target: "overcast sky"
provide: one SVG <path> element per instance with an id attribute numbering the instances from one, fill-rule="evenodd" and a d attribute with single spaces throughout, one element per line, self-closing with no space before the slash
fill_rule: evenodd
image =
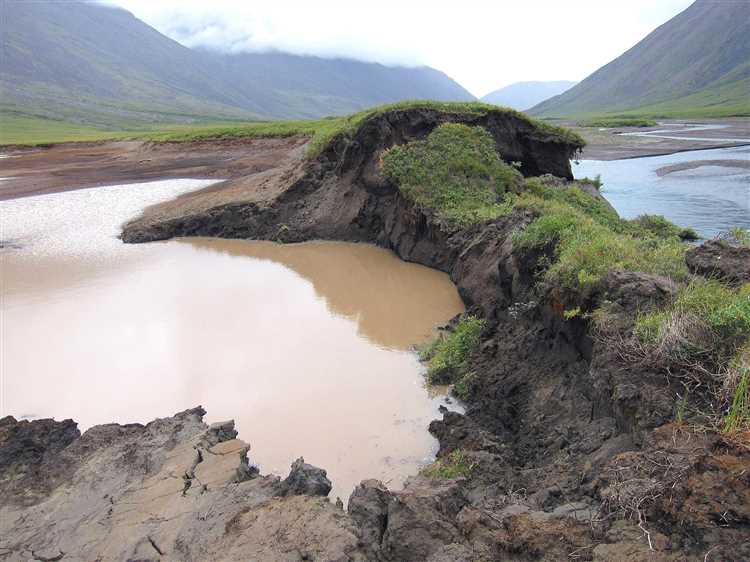
<path id="1" fill-rule="evenodd" d="M 299 54 L 349 57 L 388 64 L 429 65 L 445 72 L 477 96 L 517 81 L 538 80 L 580 80 L 628 49 L 654 29 L 690 5 L 693 0 L 517 0 L 462 1 L 380 0 L 365 2 L 349 0 L 209 0 L 105 0 L 125 8 L 163 33 L 187 46 L 200 46 L 229 51 L 259 51 L 273 49 Z"/>

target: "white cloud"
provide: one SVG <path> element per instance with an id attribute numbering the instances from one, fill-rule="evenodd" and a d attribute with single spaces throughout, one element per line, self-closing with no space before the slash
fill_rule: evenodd
<path id="1" fill-rule="evenodd" d="M 382 0 L 363 2 L 339 0 L 296 1 L 280 0 L 261 2 L 254 0 L 106 0 L 125 8 L 163 33 L 187 46 L 233 51 L 280 50 L 297 54 L 350 57 L 387 64 L 429 65 L 442 70 L 477 95 L 521 80 L 580 80 L 632 46 L 654 29 L 691 4 L 693 0 L 580 0 L 561 2 L 557 0 L 434 1 Z"/>

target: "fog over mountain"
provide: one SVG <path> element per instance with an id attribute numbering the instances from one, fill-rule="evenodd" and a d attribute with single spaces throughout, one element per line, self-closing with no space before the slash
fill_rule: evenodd
<path id="1" fill-rule="evenodd" d="M 545 100 L 562 93 L 577 83 L 570 81 L 552 81 L 548 82 L 538 81 L 532 81 L 530 82 L 521 82 L 515 83 L 494 91 L 481 98 L 482 101 L 497 105 L 510 107 L 521 111 L 526 110 Z"/>
<path id="2" fill-rule="evenodd" d="M 21 2 L 3 2 L 3 56 L 0 62 L 0 109 L 16 113 L 99 124 L 117 123 L 126 120 L 181 120 L 195 118 L 304 118 L 349 113 L 374 105 L 407 99 L 472 100 L 472 95 L 440 71 L 427 67 L 393 67 L 347 59 L 330 59 L 281 53 L 225 53 L 204 49 L 191 49 L 165 36 L 123 9 L 82 2 Z"/>

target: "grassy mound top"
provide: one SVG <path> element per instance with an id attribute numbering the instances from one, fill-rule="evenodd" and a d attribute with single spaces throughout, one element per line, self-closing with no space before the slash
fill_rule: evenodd
<path id="1" fill-rule="evenodd" d="M 336 123 L 329 127 L 322 129 L 314 136 L 309 149 L 309 155 L 314 156 L 320 153 L 335 140 L 339 138 L 353 138 L 363 124 L 372 119 L 377 118 L 389 112 L 395 111 L 424 109 L 459 115 L 486 115 L 494 112 L 512 115 L 532 125 L 541 133 L 582 148 L 586 143 L 579 135 L 565 128 L 549 124 L 543 121 L 532 118 L 525 114 L 512 109 L 479 102 L 446 102 L 415 100 L 384 105 L 360 112 L 347 117 L 336 119 Z"/>
<path id="2" fill-rule="evenodd" d="M 464 226 L 472 223 L 494 218 L 507 213 L 508 209 L 504 203 L 504 193 L 514 186 L 520 186 L 523 180 L 521 174 L 513 167 L 503 162 L 496 150 L 494 140 L 484 128 L 447 123 L 439 126 L 425 139 L 393 147 L 385 153 L 382 159 L 382 168 L 385 175 L 396 184 L 407 197 L 422 207 L 435 210 L 440 217 L 453 224 Z"/>

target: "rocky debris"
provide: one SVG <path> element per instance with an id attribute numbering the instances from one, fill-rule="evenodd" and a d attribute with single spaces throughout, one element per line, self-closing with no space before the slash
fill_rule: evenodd
<path id="1" fill-rule="evenodd" d="M 357 544 L 356 525 L 324 498 L 304 494 L 304 489 L 297 487 L 295 496 L 278 498 L 279 477 L 261 476 L 248 467 L 248 446 L 236 438 L 233 421 L 207 426 L 202 420 L 205 411 L 200 407 L 146 424 L 95 426 L 79 436 L 74 422 L 20 421 L 5 417 L 0 425 L 0 457 L 6 461 L 0 468 L 0 481 L 28 483 L 34 479 L 48 480 L 56 485 L 36 486 L 34 495 L 5 494 L 0 495 L 0 556 L 5 560 L 173 560 L 187 561 L 212 559 L 281 561 L 298 560 L 367 560 Z M 319 476 L 318 469 L 301 464 L 291 473 Z M 10 451 L 23 452 L 8 462 Z M 17 484 L 11 490 L 22 491 Z M 308 489 L 321 489 L 309 484 Z"/>
<path id="2" fill-rule="evenodd" d="M 723 240 L 709 240 L 703 244 L 689 250 L 686 255 L 686 262 L 689 270 L 693 273 L 707 277 L 717 278 L 729 283 L 738 284 L 750 282 L 750 247 L 731 244 Z"/>
<path id="3" fill-rule="evenodd" d="M 18 421 L 11 416 L 0 419 L 0 487 L 3 491 L 3 501 L 20 505 L 32 504 L 40 497 L 52 490 L 59 482 L 59 475 L 66 472 L 65 463 L 59 460 L 59 453 L 81 436 L 73 419 L 59 422 L 49 419 L 32 421 L 24 420 Z M 51 474 L 46 468 L 55 465 L 55 470 Z"/>
<path id="4" fill-rule="evenodd" d="M 281 496 L 302 495 L 327 497 L 332 487 L 331 481 L 327 477 L 327 472 L 323 469 L 311 465 L 304 462 L 304 458 L 300 457 L 292 463 L 290 473 L 287 478 L 279 483 L 278 488 L 277 495 Z"/>

